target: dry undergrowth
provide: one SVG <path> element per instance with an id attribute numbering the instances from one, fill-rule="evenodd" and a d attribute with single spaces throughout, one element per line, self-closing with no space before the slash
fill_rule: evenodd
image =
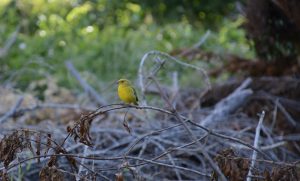
<path id="1" fill-rule="evenodd" d="M 167 86 L 160 83 L 153 77 L 155 73 L 151 72 L 152 82 L 143 74 L 141 96 L 148 94 L 147 90 L 151 87 L 151 94 L 158 100 L 153 104 L 145 102 L 140 106 L 136 106 L 120 104 L 102 104 L 102 106 L 80 105 L 74 101 L 70 104 L 63 102 L 54 104 L 45 102 L 30 106 L 19 104 L 8 106 L 7 111 L 2 113 L 0 132 L 0 179 L 5 180 L 17 179 L 28 180 L 159 180 L 165 179 L 176 180 L 220 180 L 224 176 L 230 180 L 245 180 L 249 177 L 253 180 L 299 180 L 300 176 L 299 147 L 299 110 L 292 105 L 299 105 L 300 97 L 297 91 L 300 85 L 299 80 L 289 79 L 290 83 L 286 86 L 277 86 L 272 78 L 257 80 L 240 90 L 236 91 L 241 82 L 229 83 L 222 86 L 214 86 L 210 91 L 186 90 Z M 225 97 L 233 98 L 243 103 L 234 109 L 216 110 Z M 234 92 L 241 93 L 245 88 L 254 91 L 245 99 L 238 99 L 230 94 Z M 257 133 L 257 123 L 259 118 L 254 113 L 259 113 L 263 110 L 267 111 L 259 133 Z M 216 113 L 224 116 L 214 118 L 214 122 L 209 122 L 208 117 Z M 230 99 L 227 99 L 223 105 L 230 107 Z M 249 176 L 249 165 L 254 163 Z M 255 138 L 258 143 L 258 148 L 253 143 Z M 202 125 L 204 118 L 208 124 Z M 253 161 L 253 153 L 258 153 Z M 35 119 L 37 115 L 44 120 Z M 91 90 L 90 87 L 84 90 Z"/>

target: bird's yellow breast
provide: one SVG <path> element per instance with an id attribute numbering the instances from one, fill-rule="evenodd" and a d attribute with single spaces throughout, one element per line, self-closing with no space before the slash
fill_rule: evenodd
<path id="1" fill-rule="evenodd" d="M 119 85 L 118 88 L 118 94 L 121 100 L 124 101 L 124 102 L 129 104 L 130 103 L 136 103 L 136 96 L 135 96 L 133 88 L 129 86 L 125 85 Z"/>

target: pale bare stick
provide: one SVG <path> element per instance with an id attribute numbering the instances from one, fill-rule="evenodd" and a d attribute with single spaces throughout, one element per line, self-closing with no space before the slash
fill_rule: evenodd
<path id="1" fill-rule="evenodd" d="M 80 163 L 81 163 L 79 167 L 78 173 L 76 175 L 76 181 L 82 180 L 81 179 L 81 173 L 85 171 L 85 168 L 83 167 L 85 160 L 85 158 L 82 158 L 81 159 Z M 84 149 L 83 156 L 86 157 L 88 154 L 88 146 L 86 145 L 84 145 Z"/>
<path id="2" fill-rule="evenodd" d="M 140 62 L 138 73 L 139 80 L 139 84 L 141 91 L 142 96 L 141 97 L 141 105 L 147 105 L 145 98 L 145 93 L 146 89 L 145 82 L 144 82 L 147 77 L 144 77 L 143 70 L 146 59 L 147 60 L 149 56 L 154 55 L 155 55 L 166 58 L 163 62 L 166 60 L 174 61 L 176 63 L 185 67 L 191 68 L 196 70 L 202 74 L 203 75 L 206 86 L 206 91 L 203 92 L 206 92 L 211 89 L 211 85 L 207 72 L 202 68 L 198 66 L 186 63 L 176 58 L 171 56 L 166 53 L 158 51 L 150 51 L 143 56 Z M 149 75 L 152 76 L 154 75 Z"/>
<path id="3" fill-rule="evenodd" d="M 257 150 L 259 146 L 259 144 L 260 132 L 264 118 L 265 114 L 265 112 L 264 109 L 260 115 L 258 124 L 256 128 L 255 138 L 254 142 L 254 146 Z M 252 155 L 251 159 L 251 163 L 249 167 L 249 170 L 247 176 L 247 181 L 251 181 L 252 177 L 251 178 L 252 174 L 252 169 L 254 168 L 257 156 L 257 153 L 254 149 Z"/>
<path id="4" fill-rule="evenodd" d="M 196 144 L 199 146 L 201 152 L 206 159 L 214 170 L 219 175 L 221 180 L 223 181 L 227 180 L 223 173 L 221 171 L 219 167 L 213 160 L 207 152 L 205 148 L 201 143 L 200 141 L 197 141 L 198 140 L 196 136 L 192 131 L 187 125 L 185 121 L 182 118 L 170 101 L 166 95 L 165 95 L 157 81 L 153 76 L 152 79 L 154 82 L 159 90 L 161 94 L 161 96 L 165 101 L 168 105 L 175 117 L 180 123 L 182 123 L 185 129 L 192 140 L 196 141 Z"/>
<path id="5" fill-rule="evenodd" d="M 249 96 L 254 92 L 250 89 L 244 89 L 252 82 L 252 78 L 248 78 L 232 93 L 225 98 L 218 102 L 215 107 L 211 114 L 204 119 L 201 123 L 202 126 L 210 126 L 213 124 L 217 124 L 218 121 L 221 121 L 226 119 L 229 114 L 233 112 L 237 109 L 243 104 L 245 104 L 246 101 Z"/>
<path id="6" fill-rule="evenodd" d="M 74 76 L 79 83 L 85 91 L 89 95 L 92 97 L 92 100 L 95 100 L 97 104 L 101 105 L 105 105 L 106 102 L 103 97 L 100 96 L 94 88 L 89 85 L 86 81 L 82 79 L 80 75 L 73 65 L 71 61 L 66 61 L 65 64 L 70 73 Z"/>
<path id="7" fill-rule="evenodd" d="M 277 101 L 277 106 L 280 110 L 285 116 L 290 123 L 294 126 L 298 125 L 297 124 L 296 122 L 293 118 L 286 110 L 280 102 L 281 101 Z"/>
<path id="8" fill-rule="evenodd" d="M 158 142 L 153 140 L 151 142 L 154 144 L 160 149 L 164 152 L 166 152 L 166 150 L 164 146 Z M 170 162 L 173 166 L 177 166 L 176 165 L 172 156 L 170 153 L 168 153 L 166 154 Z M 177 169 L 173 169 L 175 170 L 175 174 L 176 174 L 178 180 L 181 181 L 182 181 L 182 178 L 180 174 Z"/>
<path id="9" fill-rule="evenodd" d="M 192 48 L 186 49 L 188 50 L 182 52 L 181 54 L 180 52 L 180 56 L 184 56 L 197 49 L 202 46 L 210 35 L 211 34 L 210 30 L 207 30 L 206 32 L 200 39 L 197 43 L 192 46 Z"/>

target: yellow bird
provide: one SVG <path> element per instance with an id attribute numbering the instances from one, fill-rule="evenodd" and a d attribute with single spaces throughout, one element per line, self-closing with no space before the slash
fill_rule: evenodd
<path id="1" fill-rule="evenodd" d="M 138 105 L 138 98 L 135 90 L 131 84 L 131 82 L 129 80 L 125 79 L 121 79 L 119 80 L 118 81 L 118 95 L 120 99 L 124 102 L 128 104 L 133 103 L 134 105 Z"/>

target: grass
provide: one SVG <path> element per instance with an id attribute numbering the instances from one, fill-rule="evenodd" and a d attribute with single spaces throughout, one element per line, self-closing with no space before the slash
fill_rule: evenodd
<path id="1" fill-rule="evenodd" d="M 47 19 L 41 18 L 38 24 L 39 30 L 35 33 L 31 35 L 20 33 L 14 46 L 2 65 L 3 79 L 7 79 L 13 72 L 23 70 L 12 79 L 18 82 L 19 88 L 26 88 L 30 82 L 36 79 L 40 79 L 50 75 L 55 77 L 61 85 L 72 88 L 76 85 L 70 77 L 64 65 L 64 61 L 71 60 L 75 66 L 92 85 L 96 85 L 100 82 L 110 82 L 121 77 L 126 77 L 130 79 L 135 79 L 137 75 L 138 65 L 140 60 L 145 53 L 152 50 L 158 50 L 164 52 L 169 52 L 175 49 L 188 48 L 195 44 L 205 34 L 206 29 L 199 27 L 194 27 L 187 22 L 182 22 L 175 24 L 158 25 L 152 24 L 150 25 L 142 24 L 136 28 L 126 28 L 116 25 L 108 25 L 102 28 L 91 25 L 74 28 L 74 24 L 70 23 L 65 20 L 53 15 Z M 213 32 L 201 48 L 206 51 L 216 52 L 222 54 L 233 53 L 249 57 L 253 56 L 251 45 L 245 38 L 245 34 L 243 30 L 239 28 L 243 21 L 242 17 L 239 17 L 233 21 L 225 20 L 218 31 Z M 194 72 L 184 71 L 184 75 L 181 79 L 188 84 L 194 82 Z M 192 62 L 197 64 L 198 60 Z"/>

